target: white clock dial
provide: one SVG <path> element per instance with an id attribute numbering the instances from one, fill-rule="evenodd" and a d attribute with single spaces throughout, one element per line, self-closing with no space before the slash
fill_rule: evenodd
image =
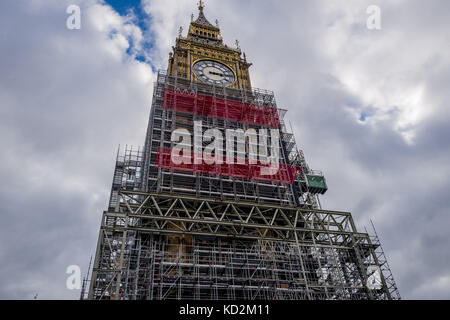
<path id="1" fill-rule="evenodd" d="M 195 63 L 193 67 L 194 74 L 202 81 L 206 83 L 223 86 L 229 86 L 235 82 L 235 78 L 234 74 L 230 68 L 223 64 L 215 61 L 209 60 L 202 60 Z"/>

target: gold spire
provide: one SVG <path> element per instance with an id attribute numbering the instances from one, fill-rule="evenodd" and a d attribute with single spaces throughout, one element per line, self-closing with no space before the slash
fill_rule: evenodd
<path id="1" fill-rule="evenodd" d="M 173 49 L 173 53 L 169 57 L 168 75 L 175 76 L 192 81 L 204 81 L 196 77 L 194 70 L 194 65 L 203 60 L 213 60 L 217 63 L 220 63 L 235 72 L 235 81 L 230 87 L 237 89 L 251 88 L 250 75 L 248 70 L 251 64 L 241 57 L 242 53 L 239 41 L 235 42 L 235 46 L 228 46 L 224 44 L 220 29 L 219 21 L 216 19 L 211 20 L 212 24 L 207 20 L 205 13 L 205 5 L 204 0 L 195 0 L 198 8 L 197 16 L 191 15 L 191 20 L 186 37 L 182 36 L 184 30 L 180 27 L 176 41 L 176 45 Z"/>
<path id="2" fill-rule="evenodd" d="M 200 0 L 198 4 L 198 6 L 199 12 L 198 17 L 195 21 L 191 21 L 191 23 L 195 23 L 201 25 L 214 28 L 216 29 L 219 28 L 215 26 L 210 23 L 206 18 L 204 14 L 203 10 L 205 6 L 203 1 L 201 0 Z"/>

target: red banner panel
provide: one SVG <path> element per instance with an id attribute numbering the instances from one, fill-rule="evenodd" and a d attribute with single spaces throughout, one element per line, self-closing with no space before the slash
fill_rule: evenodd
<path id="1" fill-rule="evenodd" d="M 225 119 L 276 128 L 280 128 L 280 122 L 277 109 L 269 107 L 240 102 L 236 101 L 199 94 L 190 93 L 166 88 L 164 92 L 164 97 L 163 108 L 173 110 L 206 116 Z"/>
<path id="2" fill-rule="evenodd" d="M 258 180 L 292 184 L 297 177 L 302 168 L 284 164 L 280 164 L 276 174 L 270 175 L 263 175 L 260 170 L 264 168 L 270 169 L 270 165 L 258 164 L 250 164 L 246 158 L 245 164 L 237 164 L 237 160 L 235 159 L 235 164 L 208 164 L 202 161 L 202 164 L 194 164 L 194 152 L 186 156 L 186 159 L 190 159 L 190 164 L 177 164 L 172 161 L 172 149 L 168 148 L 158 148 L 155 167 L 181 171 L 196 172 L 217 175 L 241 178 L 252 180 Z"/>

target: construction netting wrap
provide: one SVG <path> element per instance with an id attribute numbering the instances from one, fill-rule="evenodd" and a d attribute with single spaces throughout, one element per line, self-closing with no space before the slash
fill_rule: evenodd
<path id="1" fill-rule="evenodd" d="M 271 172 L 270 165 L 271 164 L 265 165 L 258 161 L 258 164 L 250 164 L 247 158 L 243 164 L 238 164 L 236 158 L 233 164 L 222 163 L 220 164 L 207 164 L 203 160 L 201 164 L 194 164 L 194 153 L 191 152 L 187 155 L 183 155 L 184 160 L 189 160 L 181 163 L 175 163 L 179 161 L 174 161 L 172 155 L 172 149 L 168 148 L 159 148 L 158 151 L 155 166 L 167 169 L 194 172 L 198 172 L 208 174 L 225 176 L 255 180 L 269 181 L 283 183 L 292 184 L 301 170 L 301 167 L 282 164 L 278 164 L 273 167 L 273 172 Z M 265 174 L 264 170 L 267 173 L 274 173 L 272 174 Z"/>
<path id="2" fill-rule="evenodd" d="M 195 114 L 205 116 L 231 120 L 275 128 L 280 128 L 280 121 L 277 109 L 270 107 L 236 101 L 228 99 L 184 91 L 170 89 L 166 88 L 164 91 L 164 99 L 163 108 L 166 109 Z"/>

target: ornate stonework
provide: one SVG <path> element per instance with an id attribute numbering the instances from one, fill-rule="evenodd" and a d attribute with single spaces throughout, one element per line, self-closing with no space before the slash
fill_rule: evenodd
<path id="1" fill-rule="evenodd" d="M 238 89 L 251 90 L 251 83 L 249 73 L 249 68 L 252 64 L 247 62 L 245 56 L 239 47 L 232 48 L 223 43 L 218 21 L 216 21 L 216 26 L 212 25 L 206 18 L 204 12 L 204 5 L 200 1 L 198 18 L 191 21 L 186 38 L 181 35 L 177 38 L 173 51 L 169 54 L 168 74 L 171 76 L 186 79 L 192 81 L 203 82 L 197 77 L 193 71 L 193 65 L 197 62 L 202 60 L 215 61 L 220 63 L 232 70 L 235 75 L 235 81 L 228 87 Z"/>

